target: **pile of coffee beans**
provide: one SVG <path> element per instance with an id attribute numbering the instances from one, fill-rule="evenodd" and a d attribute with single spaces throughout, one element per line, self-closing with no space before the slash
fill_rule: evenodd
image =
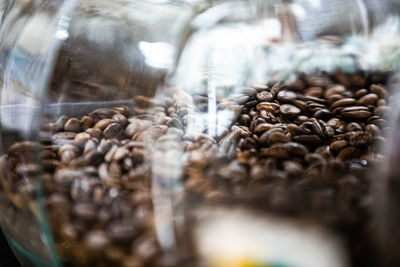
<path id="1" fill-rule="evenodd" d="M 246 203 L 249 208 L 312 220 L 331 228 L 349 239 L 351 250 L 360 240 L 358 236 L 369 223 L 369 173 L 372 166 L 384 160 L 378 147 L 385 142 L 384 133 L 389 127 L 383 115 L 391 111 L 387 103 L 388 92 L 382 84 L 385 80 L 376 75 L 335 73 L 331 74 L 300 75 L 294 82 L 269 82 L 265 85 L 241 90 L 239 94 L 227 94 L 216 99 L 217 110 L 229 115 L 229 122 L 210 124 L 207 115 L 210 110 L 208 95 L 192 96 L 184 92 L 178 92 L 172 97 L 165 97 L 161 100 L 137 96 L 134 107 L 116 107 L 99 109 L 79 117 L 60 116 L 57 121 L 44 124 L 40 142 L 26 141 L 13 144 L 0 159 L 2 188 L 15 209 L 28 211 L 38 217 L 37 198 L 38 186 L 36 174 L 40 174 L 47 213 L 60 256 L 65 263 L 78 266 L 108 265 L 135 266 L 181 266 L 190 261 L 186 254 L 176 257 L 163 253 L 158 239 L 154 217 L 154 199 L 165 190 L 172 192 L 183 183 L 183 189 L 176 199 L 178 205 L 189 210 L 205 203 Z"/>

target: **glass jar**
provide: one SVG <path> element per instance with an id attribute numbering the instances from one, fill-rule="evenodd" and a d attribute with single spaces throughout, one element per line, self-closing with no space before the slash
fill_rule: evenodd
<path id="1" fill-rule="evenodd" d="M 388 95 L 396 89 L 395 76 L 399 62 L 398 4 L 395 0 L 383 4 L 376 1 L 295 1 L 273 0 L 214 1 L 130 0 L 111 1 L 94 0 L 43 1 L 6 0 L 0 31 L 1 100 L 0 111 L 1 135 L 1 222 L 10 243 L 24 265 L 109 266 L 358 266 L 379 261 L 368 225 L 372 222 L 369 173 L 386 160 L 380 145 L 386 143 L 385 134 L 393 129 L 384 116 L 390 111 Z"/>

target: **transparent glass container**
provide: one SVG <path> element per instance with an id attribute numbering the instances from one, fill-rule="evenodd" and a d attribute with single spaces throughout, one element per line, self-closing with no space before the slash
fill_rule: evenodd
<path id="1" fill-rule="evenodd" d="M 372 228 L 374 210 L 373 183 L 381 184 L 385 175 L 371 175 L 381 171 L 389 155 L 383 148 L 394 128 L 386 114 L 392 114 L 399 60 L 399 4 L 395 1 L 295 1 L 273 0 L 213 1 L 131 0 L 107 1 L 99 0 L 41 1 L 12 0 L 2 2 L 2 23 L 0 27 L 0 72 L 1 76 L 0 135 L 1 224 L 12 247 L 23 265 L 48 266 L 301 266 L 312 267 L 381 265 L 374 234 L 380 231 Z"/>

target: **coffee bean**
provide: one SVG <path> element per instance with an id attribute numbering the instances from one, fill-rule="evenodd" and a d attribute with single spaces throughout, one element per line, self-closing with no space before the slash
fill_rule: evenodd
<path id="1" fill-rule="evenodd" d="M 358 101 L 360 104 L 368 106 L 368 105 L 372 105 L 376 104 L 376 103 L 378 100 L 378 96 L 376 94 L 372 93 L 368 94 L 360 98 Z"/>
<path id="2" fill-rule="evenodd" d="M 281 114 L 285 115 L 286 116 L 293 117 L 299 115 L 301 112 L 301 110 L 295 106 L 288 104 L 284 104 L 280 106 L 280 110 Z"/>
<path id="3" fill-rule="evenodd" d="M 297 96 L 296 93 L 295 93 L 291 91 L 281 91 L 277 94 L 277 98 L 280 102 L 284 103 L 287 102 L 291 102 L 291 101 L 296 99 Z"/>
<path id="4" fill-rule="evenodd" d="M 353 147 L 344 147 L 339 153 L 337 157 L 342 160 L 349 159 L 353 158 L 358 157 L 359 151 L 357 148 Z"/>
<path id="5" fill-rule="evenodd" d="M 55 123 L 56 126 L 59 131 L 60 131 L 64 130 L 64 126 L 69 119 L 67 116 L 61 116 Z"/>
<path id="6" fill-rule="evenodd" d="M 124 131 L 123 130 L 122 126 L 118 123 L 111 123 L 105 128 L 103 132 L 103 136 L 106 138 L 119 138 L 120 134 Z"/>
<path id="7" fill-rule="evenodd" d="M 348 106 L 351 106 L 356 104 L 357 103 L 356 99 L 352 98 L 344 98 L 339 100 L 338 100 L 332 103 L 330 107 L 333 108 Z"/>
<path id="8" fill-rule="evenodd" d="M 259 102 L 268 102 L 272 101 L 274 97 L 273 96 L 270 92 L 266 91 L 262 91 L 262 92 L 257 93 L 257 96 L 256 97 Z"/>
<path id="9" fill-rule="evenodd" d="M 365 131 L 366 131 L 372 134 L 372 136 L 379 136 L 381 135 L 381 131 L 380 131 L 379 127 L 374 124 L 369 124 L 365 127 Z"/>
<path id="10" fill-rule="evenodd" d="M 392 109 L 388 106 L 380 106 L 376 108 L 374 112 L 374 115 L 380 116 L 384 116 L 391 113 Z"/>
<path id="11" fill-rule="evenodd" d="M 278 144 L 275 144 L 268 148 L 262 148 L 260 151 L 260 155 L 263 156 L 267 156 L 279 158 L 286 158 L 290 156 L 290 147 L 284 144 Z"/>
<path id="12" fill-rule="evenodd" d="M 323 93 L 323 89 L 320 87 L 312 87 L 308 88 L 305 92 L 306 95 L 310 95 L 316 97 L 321 97 Z"/>
<path id="13" fill-rule="evenodd" d="M 368 90 L 366 89 L 358 89 L 360 90 L 356 91 L 354 95 L 356 99 L 357 98 L 358 99 L 368 94 Z"/>
<path id="14" fill-rule="evenodd" d="M 263 110 L 268 111 L 266 112 L 277 113 L 279 110 L 280 106 L 278 104 L 271 102 L 262 102 L 258 104 L 257 104 L 256 108 L 259 112 Z"/>
<path id="15" fill-rule="evenodd" d="M 83 132 L 78 134 L 77 134 L 74 139 L 74 143 L 76 146 L 80 146 L 84 144 L 91 138 L 90 134 L 86 133 L 87 132 Z"/>
<path id="16" fill-rule="evenodd" d="M 341 94 L 345 92 L 346 90 L 346 88 L 344 86 L 340 85 L 335 85 L 330 87 L 325 91 L 324 96 L 326 99 L 330 97 L 331 95 L 336 94 Z"/>
<path id="17" fill-rule="evenodd" d="M 348 125 L 347 123 L 346 130 L 350 132 L 353 131 L 362 131 L 363 129 L 361 125 L 355 122 L 350 122 Z"/>
<path id="18" fill-rule="evenodd" d="M 386 98 L 388 95 L 388 93 L 386 89 L 381 85 L 378 85 L 374 84 L 370 86 L 370 90 L 372 94 L 373 93 L 377 95 L 381 98 Z"/>
<path id="19" fill-rule="evenodd" d="M 104 231 L 100 230 L 94 230 L 94 231 L 87 233 L 84 238 L 83 242 L 86 247 L 91 251 L 94 251 L 99 252 L 105 249 L 110 243 L 110 241 L 108 237 Z"/>
<path id="20" fill-rule="evenodd" d="M 85 115 L 84 117 L 83 115 L 80 121 L 81 125 L 83 130 L 86 130 L 92 127 L 93 125 L 93 121 L 92 117 L 88 116 Z"/>
<path id="21" fill-rule="evenodd" d="M 317 120 L 313 120 L 312 123 L 312 128 L 314 133 L 315 133 L 322 138 L 325 138 L 325 134 L 321 125 L 319 124 Z"/>
<path id="22" fill-rule="evenodd" d="M 330 144 L 330 148 L 334 151 L 339 151 L 346 147 L 347 145 L 347 141 L 345 140 L 337 140 L 339 141 L 335 141 Z"/>
<path id="23" fill-rule="evenodd" d="M 318 145 L 322 142 L 321 138 L 317 135 L 299 135 L 294 137 L 293 136 L 293 141 L 299 143 L 314 146 Z"/>
<path id="24" fill-rule="evenodd" d="M 361 106 L 354 106 L 350 107 L 347 107 L 342 110 L 341 111 L 340 113 L 343 118 L 348 119 L 365 119 L 371 116 L 372 114 L 369 110 L 368 112 L 368 108 Z"/>
<path id="25" fill-rule="evenodd" d="M 313 116 L 313 117 L 317 118 L 324 119 L 330 118 L 333 114 L 327 109 L 323 109 L 325 108 L 321 109 L 320 109 L 316 111 L 315 112 Z"/>
<path id="26" fill-rule="evenodd" d="M 64 130 L 68 132 L 80 132 L 81 130 L 81 125 L 80 120 L 79 120 L 75 118 L 71 118 L 65 123 L 64 128 Z"/>

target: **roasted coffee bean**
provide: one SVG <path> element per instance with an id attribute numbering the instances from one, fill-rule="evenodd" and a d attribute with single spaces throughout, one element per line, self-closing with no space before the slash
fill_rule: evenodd
<path id="1" fill-rule="evenodd" d="M 280 106 L 280 110 L 281 114 L 286 115 L 284 116 L 294 117 L 300 114 L 301 112 L 301 110 L 295 106 L 293 105 L 288 104 L 284 104 Z"/>
<path id="2" fill-rule="evenodd" d="M 55 123 L 56 126 L 59 131 L 60 131 L 64 130 L 64 126 L 69 119 L 67 116 L 61 116 Z"/>
<path id="3" fill-rule="evenodd" d="M 94 128 L 99 128 L 97 129 L 103 130 L 109 125 L 115 122 L 113 119 L 103 119 L 99 121 L 94 125 Z"/>
<path id="4" fill-rule="evenodd" d="M 81 125 L 83 130 L 86 130 L 92 127 L 93 125 L 93 121 L 92 117 L 88 116 L 85 115 L 84 117 L 83 115 L 80 121 Z"/>
<path id="5" fill-rule="evenodd" d="M 296 93 L 295 93 L 291 91 L 281 91 L 277 94 L 277 98 L 281 103 L 290 102 L 296 99 L 297 96 Z"/>
<path id="6" fill-rule="evenodd" d="M 315 112 L 313 116 L 313 117 L 317 118 L 324 119 L 330 118 L 333 114 L 327 109 L 323 109 L 325 108 L 321 109 L 320 109 L 316 111 Z"/>
<path id="7" fill-rule="evenodd" d="M 356 91 L 354 95 L 356 99 L 357 98 L 358 99 L 368 94 L 368 90 L 366 89 L 361 89 L 357 91 Z"/>
<path id="8" fill-rule="evenodd" d="M 391 108 L 387 106 L 381 106 L 377 107 L 374 111 L 374 115 L 380 116 L 384 116 L 391 113 Z"/>
<path id="9" fill-rule="evenodd" d="M 319 145 L 322 141 L 320 137 L 317 135 L 300 135 L 293 137 L 293 141 L 299 143 L 308 145 L 315 146 Z"/>
<path id="10" fill-rule="evenodd" d="M 103 132 L 103 136 L 106 138 L 119 138 L 120 134 L 124 131 L 123 130 L 122 126 L 118 123 L 111 123 L 105 128 Z"/>
<path id="11" fill-rule="evenodd" d="M 376 94 L 372 93 L 368 94 L 362 97 L 358 100 L 358 104 L 359 102 L 360 104 L 368 106 L 368 105 L 372 105 L 376 104 L 376 103 L 378 100 L 378 96 Z"/>
<path id="12" fill-rule="evenodd" d="M 351 122 L 347 124 L 346 129 L 346 130 L 350 132 L 353 131 L 362 131 L 363 129 L 361 125 L 355 122 Z"/>
<path id="13" fill-rule="evenodd" d="M 313 132 L 322 138 L 325 138 L 325 134 L 323 129 L 319 122 L 318 121 L 314 119 L 312 122 L 312 126 Z"/>
<path id="14" fill-rule="evenodd" d="M 330 105 L 331 108 L 335 108 L 339 107 L 350 106 L 355 105 L 357 102 L 357 100 L 353 98 L 345 98 L 338 100 L 334 102 Z"/>
<path id="15" fill-rule="evenodd" d="M 312 87 L 308 88 L 305 92 L 306 95 L 310 95 L 316 97 L 321 97 L 323 93 L 323 89 L 320 87 Z"/>
<path id="16" fill-rule="evenodd" d="M 339 151 L 346 147 L 348 144 L 346 140 L 337 140 L 339 141 L 335 141 L 330 144 L 330 149 L 331 147 L 332 151 Z"/>
<path id="17" fill-rule="evenodd" d="M 64 128 L 64 130 L 68 132 L 80 132 L 81 130 L 81 125 L 80 120 L 79 120 L 75 118 L 71 118 L 65 123 Z"/>
<path id="18" fill-rule="evenodd" d="M 262 91 L 262 92 L 257 93 L 256 97 L 259 102 L 268 102 L 272 101 L 274 97 L 273 96 L 270 92 L 266 91 Z"/>
<path id="19" fill-rule="evenodd" d="M 343 118 L 348 119 L 354 119 L 358 120 L 361 119 L 365 119 L 371 116 L 372 114 L 369 110 L 368 112 L 368 108 L 361 106 L 353 106 L 351 107 L 347 107 L 342 110 L 341 111 L 340 113 Z"/>
<path id="20" fill-rule="evenodd" d="M 330 97 L 331 95 L 336 94 L 341 94 L 345 92 L 346 92 L 346 88 L 342 85 L 335 85 L 330 87 L 325 91 L 324 96 L 326 99 Z"/>
<path id="21" fill-rule="evenodd" d="M 370 91 L 373 93 L 377 95 L 381 98 L 386 98 L 388 95 L 388 93 L 386 89 L 381 85 L 379 85 L 373 84 L 372 86 L 371 84 Z"/>
<path id="22" fill-rule="evenodd" d="M 263 110 L 268 111 L 266 112 L 277 113 L 279 110 L 280 106 L 278 104 L 271 102 L 262 102 L 258 104 L 257 104 L 256 108 L 259 112 Z"/>
<path id="23" fill-rule="evenodd" d="M 91 135 L 85 132 L 84 132 L 77 134 L 74 139 L 74 143 L 75 145 L 80 146 L 87 142 L 91 137 Z"/>

